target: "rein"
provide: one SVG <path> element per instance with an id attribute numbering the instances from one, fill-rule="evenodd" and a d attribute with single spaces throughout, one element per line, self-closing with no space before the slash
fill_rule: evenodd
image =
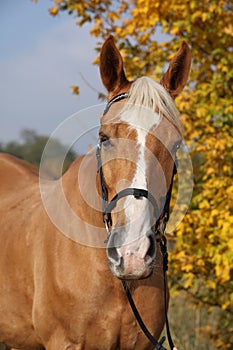
<path id="1" fill-rule="evenodd" d="M 151 203 L 153 205 L 155 217 L 158 217 L 158 212 L 159 214 L 157 203 L 153 195 L 148 190 L 137 188 L 127 188 L 119 192 L 112 198 L 110 202 L 108 200 L 108 192 L 104 180 L 101 157 L 101 142 L 98 142 L 96 153 L 98 171 L 100 178 L 100 185 L 102 193 L 102 216 L 108 236 L 108 237 L 105 241 L 106 244 L 111 234 L 110 226 L 112 225 L 111 212 L 116 206 L 119 199 L 132 194 L 136 199 L 140 199 L 143 197 L 147 198 Z M 167 300 L 166 291 L 167 293 L 166 278 L 166 272 L 168 269 L 168 262 L 167 241 L 165 235 L 166 229 L 166 225 L 169 219 L 170 205 L 173 183 L 173 179 L 176 172 L 176 166 L 174 162 L 174 166 L 172 178 L 170 186 L 166 196 L 165 203 L 163 210 L 155 225 L 155 234 L 159 234 L 162 236 L 160 242 L 160 247 L 163 259 L 163 268 L 164 290 L 165 321 L 168 341 L 171 350 L 173 350 L 174 346 L 170 331 L 168 318 L 166 310 Z M 122 284 L 132 310 L 139 325 L 144 333 L 153 345 L 155 345 L 155 350 L 167 350 L 162 346 L 166 338 L 162 337 L 160 341 L 156 340 L 147 328 L 142 319 L 137 309 L 126 281 L 122 280 Z M 103 116 L 107 113 L 112 104 L 128 97 L 129 93 L 125 92 L 116 96 L 109 101 L 104 111 Z"/>

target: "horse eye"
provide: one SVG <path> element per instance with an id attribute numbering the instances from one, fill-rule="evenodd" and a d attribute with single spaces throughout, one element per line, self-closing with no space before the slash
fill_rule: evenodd
<path id="1" fill-rule="evenodd" d="M 100 141 L 102 145 L 106 148 L 110 146 L 111 146 L 111 142 L 108 136 L 102 134 L 101 136 L 100 134 Z"/>
<path id="2" fill-rule="evenodd" d="M 110 146 L 111 146 L 111 141 L 108 139 L 104 140 L 106 141 L 102 141 L 103 146 L 106 148 Z"/>

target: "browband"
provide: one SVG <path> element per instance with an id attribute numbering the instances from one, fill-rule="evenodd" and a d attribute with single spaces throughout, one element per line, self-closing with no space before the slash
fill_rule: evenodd
<path id="1" fill-rule="evenodd" d="M 122 93 L 118 95 L 117 95 L 110 100 L 107 104 L 104 110 L 103 115 L 105 115 L 108 111 L 113 103 L 117 102 L 126 98 L 128 98 L 129 94 L 129 92 L 126 92 Z"/>

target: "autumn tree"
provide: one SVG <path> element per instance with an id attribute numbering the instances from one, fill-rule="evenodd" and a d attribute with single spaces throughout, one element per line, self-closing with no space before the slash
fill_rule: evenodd
<path id="1" fill-rule="evenodd" d="M 69 0 L 54 0 L 54 5 L 50 10 L 51 15 L 56 15 L 61 11 L 66 11 L 75 16 L 79 27 L 90 21 L 93 25 L 90 33 L 100 39 L 100 43 L 110 34 L 114 34 L 125 60 L 127 76 L 132 79 L 145 74 L 160 81 L 166 63 L 185 39 L 191 47 L 193 59 L 189 85 L 177 102 L 185 130 L 184 134 L 193 163 L 195 187 L 189 211 L 174 233 L 175 244 L 171 259 L 170 268 L 173 285 L 173 290 L 185 290 L 199 306 L 208 306 L 210 313 L 214 308 L 219 310 L 216 329 L 208 327 L 202 329 L 202 334 L 210 336 L 217 348 L 230 349 L 233 341 L 232 309 L 233 297 L 233 228 L 232 199 L 233 191 L 232 174 L 233 154 L 232 121 L 233 49 L 232 0 L 130 0 L 106 1 L 92 0 L 87 1 Z"/>

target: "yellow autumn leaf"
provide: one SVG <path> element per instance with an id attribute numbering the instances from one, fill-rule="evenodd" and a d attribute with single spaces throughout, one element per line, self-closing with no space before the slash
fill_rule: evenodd
<path id="1" fill-rule="evenodd" d="M 72 89 L 73 94 L 78 95 L 79 95 L 80 91 L 78 86 L 72 85 L 74 86 L 69 87 Z"/>
<path id="2" fill-rule="evenodd" d="M 51 7 L 53 8 L 49 8 L 49 11 L 50 15 L 55 16 L 57 16 L 59 11 L 57 7 Z"/>

